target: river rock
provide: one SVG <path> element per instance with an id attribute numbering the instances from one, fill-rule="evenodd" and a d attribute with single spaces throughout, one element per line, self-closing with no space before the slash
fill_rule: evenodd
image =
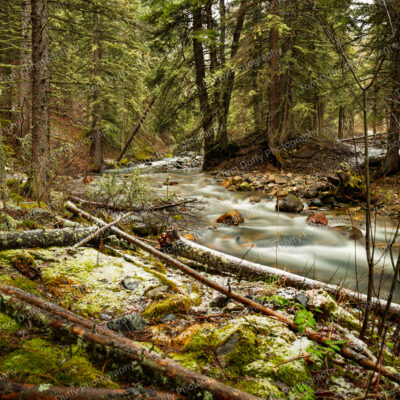
<path id="1" fill-rule="evenodd" d="M 322 213 L 313 213 L 307 217 L 307 222 L 308 224 L 317 225 L 328 226 L 328 220 L 326 216 Z"/>
<path id="2" fill-rule="evenodd" d="M 241 191 L 252 191 L 252 186 L 247 182 L 245 181 L 240 184 L 239 185 L 237 189 Z"/>
<path id="3" fill-rule="evenodd" d="M 237 226 L 244 222 L 244 219 L 240 212 L 236 210 L 232 210 L 219 217 L 216 221 L 218 223 L 229 225 Z"/>
<path id="4" fill-rule="evenodd" d="M 261 202 L 261 198 L 257 196 L 253 196 L 249 198 L 249 202 L 252 203 L 259 203 Z"/>
<path id="5" fill-rule="evenodd" d="M 312 207 L 317 207 L 319 208 L 323 206 L 323 205 L 322 201 L 318 198 L 316 198 L 312 199 L 309 203 L 309 206 Z"/>
<path id="6" fill-rule="evenodd" d="M 280 211 L 293 212 L 301 212 L 304 208 L 304 206 L 302 202 L 296 195 L 292 194 L 288 194 L 287 196 L 279 200 L 279 198 L 277 201 L 276 208 L 278 211 L 278 206 Z"/>
<path id="7" fill-rule="evenodd" d="M 354 240 L 360 242 L 361 244 L 365 244 L 365 240 L 364 236 L 362 232 L 359 228 L 355 226 L 343 225 L 339 225 L 332 228 L 337 232 L 338 232 L 350 240 Z"/>
<path id="8" fill-rule="evenodd" d="M 285 177 L 281 176 L 275 176 L 275 184 L 286 184 L 288 181 L 289 180 Z"/>
<path id="9" fill-rule="evenodd" d="M 222 186 L 225 187 L 233 186 L 241 184 L 244 180 L 245 179 L 240 176 L 233 176 L 235 177 L 230 177 L 229 179 L 222 183 Z"/>

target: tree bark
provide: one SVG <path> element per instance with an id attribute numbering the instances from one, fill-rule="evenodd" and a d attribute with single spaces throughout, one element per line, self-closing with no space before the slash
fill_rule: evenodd
<path id="1" fill-rule="evenodd" d="M 93 94 L 92 117 L 92 128 L 91 132 L 93 165 L 95 171 L 100 171 L 102 166 L 104 163 L 104 142 L 102 132 L 102 110 L 100 85 L 99 85 L 101 73 L 101 40 L 98 25 L 99 16 L 97 11 L 93 11 L 94 38 L 93 39 L 93 87 L 94 89 Z"/>
<path id="2" fill-rule="evenodd" d="M 223 91 L 222 98 L 222 106 L 219 131 L 217 145 L 220 152 L 226 152 L 228 145 L 228 136 L 227 127 L 230 106 L 233 89 L 235 78 L 235 71 L 232 69 L 227 72 L 228 75 L 226 84 Z M 235 28 L 232 41 L 230 58 L 233 62 L 239 48 L 239 43 L 244 22 L 248 5 L 248 0 L 242 0 L 239 9 Z"/>
<path id="3" fill-rule="evenodd" d="M 279 121 L 278 114 L 280 102 L 279 67 L 279 54 L 278 50 L 279 42 L 279 34 L 277 28 L 271 28 L 269 34 L 269 50 L 270 54 L 269 71 L 269 79 L 270 79 L 268 91 L 268 110 L 267 133 L 267 142 L 270 148 L 275 147 L 276 136 L 279 128 Z M 274 0 L 270 0 L 271 7 L 270 8 L 271 15 L 277 15 L 278 13 L 279 2 Z"/>
<path id="4" fill-rule="evenodd" d="M 121 359 L 137 363 L 143 368 L 149 380 L 154 383 L 157 379 L 165 383 L 165 379 L 174 384 L 178 394 L 182 388 L 191 388 L 192 392 L 204 393 L 205 391 L 210 392 L 215 400 L 261 400 L 256 397 L 225 385 L 215 380 L 189 370 L 172 360 L 163 358 L 151 351 L 145 349 L 133 341 L 106 328 L 38 297 L 13 287 L 0 285 L 0 292 L 4 295 L 0 296 L 0 310 L 16 318 L 19 317 L 31 321 L 37 325 L 45 327 L 57 333 L 80 341 L 88 350 L 92 349 L 98 353 L 113 357 L 120 361 Z"/>
<path id="5" fill-rule="evenodd" d="M 202 117 L 202 124 L 204 136 L 204 150 L 205 154 L 204 161 L 204 168 L 208 168 L 211 163 L 213 156 L 214 138 L 214 134 L 211 130 L 213 121 L 212 111 L 210 105 L 207 87 L 205 82 L 206 70 L 203 46 L 198 37 L 203 31 L 203 26 L 202 7 L 195 5 L 193 9 L 193 48 L 196 82 L 199 95 L 200 112 Z"/>
<path id="6" fill-rule="evenodd" d="M 18 100 L 19 114 L 16 136 L 19 138 L 23 138 L 29 133 L 31 122 L 31 100 L 30 96 L 32 88 L 31 73 L 31 68 L 30 63 L 31 59 L 30 55 L 31 43 L 30 23 L 31 9 L 31 5 L 30 0 L 21 0 L 20 23 L 20 33 L 21 37 L 20 48 L 20 59 L 19 61 L 21 70 L 19 76 Z"/>
<path id="7" fill-rule="evenodd" d="M 400 83 L 400 50 L 398 46 L 394 56 L 393 73 L 393 80 L 392 84 L 393 88 L 392 95 L 392 100 L 390 109 L 389 122 L 388 141 L 387 150 L 384 168 L 384 173 L 387 175 L 398 172 L 400 167 L 400 160 L 399 153 L 400 147 L 399 143 L 400 139 L 400 89 L 399 91 Z"/>
<path id="8" fill-rule="evenodd" d="M 49 141 L 50 133 L 49 110 L 50 75 L 49 68 L 49 40 L 48 17 L 48 9 L 47 0 L 31 0 L 32 36 L 32 61 L 33 65 L 32 76 L 33 79 L 32 88 L 32 175 L 30 185 L 31 193 L 39 200 L 48 198 L 48 189 L 47 185 L 49 173 Z"/>
<path id="9" fill-rule="evenodd" d="M 136 136 L 140 129 L 153 105 L 155 102 L 156 98 L 153 98 L 149 103 L 142 116 L 140 120 L 134 129 L 132 133 L 126 143 L 124 147 L 119 155 L 115 161 L 120 162 L 122 158 L 128 149 L 135 136 Z"/>
<path id="10" fill-rule="evenodd" d="M 338 138 L 339 140 L 343 139 L 344 129 L 344 106 L 339 106 L 338 125 Z"/>
<path id="11" fill-rule="evenodd" d="M 91 227 L 89 228 L 81 228 L 73 229 L 69 228 L 48 230 L 20 231 L 8 232 L 0 231 L 0 250 L 28 248 L 40 248 L 58 246 L 71 246 L 81 241 L 98 230 L 97 227 Z M 107 236 L 107 231 L 102 235 Z"/>
<path id="12" fill-rule="evenodd" d="M 37 385 L 16 383 L 7 381 L 0 381 L 0 400 L 57 400 L 61 399 L 80 400 L 127 400 L 131 399 L 140 400 L 173 400 L 184 399 L 184 397 L 173 394 L 158 391 L 150 389 L 138 389 L 134 388 L 122 389 L 84 388 L 84 386 L 78 387 L 62 387 L 52 386 L 48 389 L 44 390 Z"/>
<path id="13" fill-rule="evenodd" d="M 8 129 L 12 123 L 12 94 L 10 82 L 11 70 L 9 66 L 11 63 L 10 51 L 8 42 L 11 40 L 11 30 L 9 16 L 9 0 L 2 0 L 0 7 L 0 20 L 1 20 L 3 40 L 5 43 L 0 46 L 0 63 L 4 64 L 0 68 L 0 79 L 3 81 L 0 99 L 0 128 L 3 129 L 3 136 L 5 132 L 10 137 L 13 130 Z"/>

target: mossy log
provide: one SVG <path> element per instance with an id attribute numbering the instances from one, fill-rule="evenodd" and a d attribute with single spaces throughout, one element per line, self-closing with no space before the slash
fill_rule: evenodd
<path id="1" fill-rule="evenodd" d="M 142 400 L 177 400 L 184 399 L 184 397 L 165 392 L 161 392 L 149 389 L 135 389 L 137 388 L 119 389 L 87 388 L 83 386 L 79 387 L 62 387 L 52 386 L 48 388 L 43 385 L 22 384 L 6 381 L 0 381 L 0 399 L 15 400 L 58 400 L 62 399 L 77 400 Z"/>
<path id="2" fill-rule="evenodd" d="M 26 231 L 0 232 L 0 250 L 4 250 L 26 248 L 30 248 L 61 247 L 71 246 L 81 241 L 98 230 L 97 226 L 96 227 L 80 228 L 74 229 L 68 228 L 60 229 L 40 230 Z M 103 235 L 107 236 L 107 231 Z"/>
<path id="3" fill-rule="evenodd" d="M 0 310 L 14 318 L 29 320 L 35 324 L 44 327 L 57 334 L 65 337 L 74 338 L 89 350 L 93 348 L 99 353 L 107 357 L 111 357 L 127 363 L 134 363 L 135 371 L 141 371 L 144 376 L 151 377 L 153 382 L 159 382 L 173 386 L 178 394 L 189 392 L 208 393 L 212 395 L 214 400 L 261 400 L 256 397 L 225 385 L 215 380 L 189 370 L 171 360 L 163 358 L 157 354 L 145 349 L 133 341 L 114 332 L 105 327 L 90 321 L 45 300 L 16 288 L 3 285 L 0 285 Z"/>
<path id="4" fill-rule="evenodd" d="M 258 312 L 264 315 L 275 318 L 289 326 L 293 331 L 298 332 L 298 327 L 293 320 L 280 313 L 277 312 L 233 291 L 229 287 L 225 287 L 197 272 L 182 263 L 142 242 L 138 239 L 112 226 L 111 230 L 122 238 L 148 252 L 161 260 L 166 262 L 173 267 L 177 268 L 206 285 L 223 294 L 250 308 L 255 312 Z M 357 363 L 367 369 L 375 371 L 377 364 L 376 357 L 368 357 L 370 356 L 350 347 L 351 342 L 341 346 L 340 352 L 346 358 Z M 329 345 L 329 337 L 307 328 L 304 332 L 309 339 L 314 341 L 323 345 Z M 103 226 L 107 223 L 79 209 L 71 203 L 67 203 L 66 207 L 70 210 L 78 214 Z M 395 382 L 400 384 L 400 374 L 380 364 L 378 364 L 379 370 L 382 375 Z M 179 238 L 177 231 L 172 231 L 168 236 L 169 242 L 175 238 Z M 237 269 L 242 266 L 243 261 L 234 257 Z M 306 279 L 296 275 L 292 275 L 298 280 Z M 319 285 L 323 285 L 321 282 L 313 281 Z M 193 243 L 188 241 L 184 241 L 188 244 Z M 226 258 L 231 256 L 222 255 Z M 275 272 L 282 271 L 273 269 Z M 258 267 L 264 267 L 258 264 Z M 200 246 L 206 250 L 207 248 Z"/>
<path id="5" fill-rule="evenodd" d="M 272 278 L 281 280 L 286 284 L 293 287 L 304 289 L 322 289 L 329 293 L 342 298 L 347 298 L 359 304 L 368 305 L 371 309 L 385 310 L 387 302 L 381 299 L 372 298 L 371 304 L 367 304 L 367 296 L 361 293 L 353 291 L 334 285 L 325 283 L 275 268 L 255 263 L 222 253 L 182 238 L 180 238 L 164 250 L 179 256 L 193 260 L 203 264 L 211 266 L 218 269 L 222 272 L 230 273 L 244 278 L 259 279 Z M 394 315 L 400 315 L 400 305 L 395 303 L 391 303 L 390 308 L 390 313 Z"/>

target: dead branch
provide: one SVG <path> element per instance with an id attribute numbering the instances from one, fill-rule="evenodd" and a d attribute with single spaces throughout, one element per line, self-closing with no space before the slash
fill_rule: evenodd
<path id="1" fill-rule="evenodd" d="M 56 400 L 60 399 L 81 400 L 126 400 L 130 399 L 141 400 L 175 400 L 184 399 L 184 397 L 179 395 L 148 389 L 135 389 L 137 388 L 119 389 L 87 388 L 83 386 L 79 387 L 62 387 L 52 386 L 47 389 L 36 385 L 28 384 L 23 384 L 6 381 L 0 381 L 0 399 L 9 400 Z"/>

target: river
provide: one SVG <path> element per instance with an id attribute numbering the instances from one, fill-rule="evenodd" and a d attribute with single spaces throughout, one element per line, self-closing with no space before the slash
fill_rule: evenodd
<path id="1" fill-rule="evenodd" d="M 154 163 L 152 166 L 142 165 L 138 166 L 153 192 L 165 197 L 167 189 L 164 183 L 168 177 L 179 184 L 168 188 L 170 196 L 174 194 L 180 197 L 189 198 L 195 197 L 204 202 L 204 207 L 190 221 L 188 229 L 196 238 L 197 242 L 219 251 L 262 264 L 290 271 L 299 275 L 361 291 L 365 293 L 367 284 L 367 268 L 366 253 L 363 241 L 353 240 L 341 232 L 350 230 L 353 223 L 365 234 L 365 222 L 362 214 L 357 214 L 351 219 L 346 212 L 326 209 L 321 210 L 329 219 L 329 227 L 316 227 L 306 223 L 307 214 L 278 213 L 275 209 L 276 201 L 263 194 L 251 192 L 236 192 L 228 191 L 216 183 L 214 177 L 196 168 L 177 169 L 168 170 L 168 166 L 176 160 L 172 159 Z M 381 299 L 387 297 L 393 273 L 389 253 L 377 248 L 374 253 L 375 269 L 375 290 L 380 292 Z M 382 244 L 389 243 L 392 239 L 395 229 L 395 221 L 388 218 L 378 217 L 374 226 L 375 241 Z M 215 221 L 219 216 L 233 209 L 240 211 L 246 221 L 239 226 L 230 226 L 218 225 Z M 261 197 L 261 203 L 252 204 L 248 199 L 255 195 Z M 395 292 L 395 300 L 400 302 L 400 288 Z M 119 173 L 127 173 L 132 169 L 123 169 Z"/>

